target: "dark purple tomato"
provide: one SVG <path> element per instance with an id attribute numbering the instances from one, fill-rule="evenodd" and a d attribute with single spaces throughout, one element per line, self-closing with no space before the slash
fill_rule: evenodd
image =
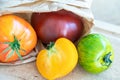
<path id="1" fill-rule="evenodd" d="M 82 18 L 79 16 L 69 11 L 63 10 L 59 10 L 61 11 L 57 11 L 42 13 L 33 13 L 31 19 L 31 23 L 37 34 L 39 39 L 44 43 L 46 44 L 50 42 L 54 42 L 57 39 L 61 37 L 63 37 L 67 38 L 73 42 L 77 41 L 81 36 L 83 32 L 84 27 L 83 25 Z"/>

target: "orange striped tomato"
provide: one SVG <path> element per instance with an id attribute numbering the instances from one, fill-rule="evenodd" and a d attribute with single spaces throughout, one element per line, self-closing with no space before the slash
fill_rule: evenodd
<path id="1" fill-rule="evenodd" d="M 23 55 L 24 56 L 30 53 L 30 52 L 35 46 L 37 42 L 37 37 L 35 32 L 31 25 L 26 21 L 24 19 L 14 15 L 9 15 L 11 14 L 7 15 L 0 16 L 0 62 L 10 62 L 18 60 L 20 58 L 21 60 Z"/>

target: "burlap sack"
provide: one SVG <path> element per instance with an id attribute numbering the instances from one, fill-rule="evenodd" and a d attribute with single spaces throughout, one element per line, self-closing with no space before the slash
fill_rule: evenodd
<path id="1" fill-rule="evenodd" d="M 16 14 L 21 17 L 22 17 L 28 21 L 29 23 L 30 21 L 31 13 L 34 12 L 48 12 L 55 11 L 63 9 L 70 11 L 71 11 L 76 14 L 82 17 L 83 18 L 84 28 L 85 26 L 84 33 L 83 35 L 87 34 L 90 30 L 93 25 L 93 21 L 94 19 L 91 11 L 90 8 L 92 1 L 93 0 L 0 0 L 0 16 L 7 14 Z M 36 50 L 34 50 L 29 54 L 28 55 L 23 57 L 25 59 L 22 61 L 18 60 L 18 61 L 10 63 L 0 63 L 0 65 L 15 65 L 31 62 L 36 60 L 36 56 L 39 50 L 43 49 L 43 45 L 39 42 L 35 49 Z"/>

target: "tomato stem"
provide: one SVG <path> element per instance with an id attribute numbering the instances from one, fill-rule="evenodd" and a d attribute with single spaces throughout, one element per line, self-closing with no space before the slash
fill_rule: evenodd
<path id="1" fill-rule="evenodd" d="M 7 59 L 11 57 L 13 54 L 14 52 L 14 50 L 20 59 L 20 60 L 24 60 L 23 59 L 19 51 L 20 50 L 25 51 L 25 50 L 20 48 L 20 44 L 18 39 L 17 39 L 15 35 L 13 35 L 14 37 L 14 41 L 12 42 L 6 42 L 3 44 L 8 44 L 10 46 L 4 50 L 3 53 L 7 52 L 11 47 L 12 51 L 8 54 Z"/>
<path id="2" fill-rule="evenodd" d="M 53 47 L 55 43 L 54 42 L 50 42 L 47 46 L 47 50 L 49 50 Z"/>
<path id="3" fill-rule="evenodd" d="M 106 66 L 109 66 L 112 62 L 110 59 L 111 54 L 112 55 L 110 51 L 109 53 L 104 56 L 103 61 L 104 61 Z"/>
<path id="4" fill-rule="evenodd" d="M 13 42 L 9 42 L 11 43 L 9 44 L 13 50 L 20 49 L 20 44 L 16 37 L 14 35 L 14 41 Z"/>
<path id="5" fill-rule="evenodd" d="M 56 48 L 54 46 L 55 43 L 53 42 L 49 42 L 51 43 L 47 45 L 48 55 L 49 56 L 53 54 L 54 53 L 56 53 Z"/>

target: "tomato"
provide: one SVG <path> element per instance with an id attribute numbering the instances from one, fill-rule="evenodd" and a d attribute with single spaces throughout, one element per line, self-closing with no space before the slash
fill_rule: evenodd
<path id="1" fill-rule="evenodd" d="M 46 12 L 42 13 L 33 13 L 31 19 L 31 23 L 35 30 L 37 34 L 39 39 L 44 43 L 46 44 L 50 42 L 52 42 L 61 37 L 63 37 L 67 38 L 72 41 L 74 42 L 78 40 L 82 35 L 84 27 L 82 22 L 82 18 L 79 16 L 69 11 L 63 10 L 58 11 L 48 12 L 44 13 Z"/>
<path id="2" fill-rule="evenodd" d="M 37 57 L 36 64 L 36 65 L 38 69 L 38 70 L 42 76 L 46 78 L 46 79 L 53 80 L 57 78 L 62 77 L 66 75 L 72 71 L 76 65 L 78 60 L 78 55 L 77 50 L 73 43 L 69 40 L 65 38 L 60 38 L 54 43 L 50 43 L 47 49 L 44 49 L 40 51 Z"/>
<path id="3" fill-rule="evenodd" d="M 35 32 L 31 25 L 28 22 L 21 18 L 17 16 L 10 14 L 8 15 L 6 15 L 0 16 L 0 62 L 10 62 L 18 60 L 20 58 L 21 60 L 23 55 L 24 56 L 30 53 L 30 52 L 35 46 L 37 41 L 37 37 Z"/>
<path id="4" fill-rule="evenodd" d="M 77 47 L 78 48 L 79 60 L 79 64 L 87 71 L 91 73 L 95 73 L 94 74 L 102 72 L 108 69 L 110 66 L 113 60 L 114 56 L 114 54 L 112 46 L 109 40 L 104 36 L 100 34 L 90 34 L 86 36 L 79 40 Z"/>

